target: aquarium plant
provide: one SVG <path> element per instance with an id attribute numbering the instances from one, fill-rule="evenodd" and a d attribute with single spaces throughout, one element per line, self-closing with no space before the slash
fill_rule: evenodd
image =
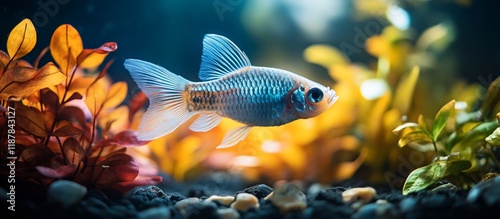
<path id="1" fill-rule="evenodd" d="M 475 110 L 470 111 L 464 110 L 464 103 L 453 100 L 444 105 L 437 113 L 431 123 L 421 115 L 417 123 L 411 122 L 405 123 L 397 127 L 393 132 L 400 135 L 399 146 L 403 147 L 409 145 L 423 151 L 434 150 L 435 158 L 430 164 L 413 170 L 407 178 L 403 188 L 403 194 L 407 194 L 425 189 L 432 186 L 445 179 L 451 182 L 460 188 L 466 189 L 482 179 L 491 177 L 491 174 L 498 173 L 500 166 L 499 158 L 500 134 L 499 124 L 500 120 L 500 113 L 494 113 L 500 111 L 500 77 L 491 83 L 484 96 L 482 105 Z"/>
<path id="2" fill-rule="evenodd" d="M 2 159 L 13 159 L 16 164 L 16 186 L 24 188 L 17 191 L 44 190 L 47 186 L 56 180 L 62 179 L 71 180 L 92 189 L 111 190 L 125 192 L 135 186 L 154 184 L 162 181 L 160 176 L 140 174 L 140 163 L 128 153 L 127 147 L 141 146 L 148 142 L 138 141 L 132 127 L 134 123 L 136 113 L 143 105 L 146 98 L 140 93 L 132 97 L 129 104 L 120 106 L 127 95 L 127 85 L 124 81 L 111 83 L 106 74 L 113 61 L 108 61 L 102 70 L 98 70 L 107 55 L 117 49 L 117 44 L 113 42 L 104 43 L 99 48 L 91 49 L 84 48 L 79 32 L 70 24 L 63 24 L 54 31 L 49 46 L 43 50 L 33 64 L 21 59 L 33 49 L 37 41 L 36 30 L 30 19 L 23 19 L 10 33 L 7 43 L 7 53 L 0 51 L 0 111 Z M 50 51 L 53 61 L 42 65 L 39 61 Z M 2 168 L 2 175 L 8 174 Z"/>

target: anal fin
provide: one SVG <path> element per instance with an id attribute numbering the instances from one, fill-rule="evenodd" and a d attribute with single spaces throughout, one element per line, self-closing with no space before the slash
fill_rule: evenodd
<path id="1" fill-rule="evenodd" d="M 197 132 L 205 132 L 210 130 L 216 126 L 221 122 L 222 118 L 220 115 L 213 113 L 204 113 L 199 116 L 189 127 L 190 130 Z"/>
<path id="2" fill-rule="evenodd" d="M 238 128 L 230 130 L 224 137 L 221 144 L 215 148 L 218 148 L 216 149 L 232 147 L 233 146 L 239 142 L 245 139 L 248 135 L 251 129 L 251 126 L 243 126 Z"/>

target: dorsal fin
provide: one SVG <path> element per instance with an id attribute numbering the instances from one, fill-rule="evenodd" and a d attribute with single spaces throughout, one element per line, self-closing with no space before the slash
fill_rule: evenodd
<path id="1" fill-rule="evenodd" d="M 217 79 L 225 75 L 237 70 L 251 65 L 249 60 L 245 54 L 232 42 L 228 39 L 226 37 L 214 34 L 208 34 L 204 36 L 203 45 L 203 50 L 201 66 L 200 67 L 199 78 L 204 81 L 213 80 Z"/>

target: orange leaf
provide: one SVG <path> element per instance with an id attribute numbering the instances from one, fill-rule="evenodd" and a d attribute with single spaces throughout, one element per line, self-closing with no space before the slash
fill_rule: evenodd
<path id="1" fill-rule="evenodd" d="M 89 87 L 86 93 L 85 99 L 84 101 L 92 114 L 92 115 L 96 115 L 100 110 L 101 109 L 106 98 L 106 92 L 105 87 L 103 82 L 99 81 L 98 82 Z"/>
<path id="2" fill-rule="evenodd" d="M 7 42 L 7 51 L 12 60 L 15 60 L 24 56 L 30 52 L 35 46 L 37 39 L 36 31 L 34 26 L 30 19 L 26 18 L 13 28 L 9 35 Z"/>
<path id="3" fill-rule="evenodd" d="M 50 50 L 53 58 L 60 68 L 62 72 L 68 75 L 72 70 L 75 65 L 76 61 L 76 57 L 82 52 L 83 48 L 83 44 L 80 36 L 77 30 L 72 26 L 68 24 L 65 24 L 58 27 L 54 32 L 51 39 L 50 46 Z"/>
<path id="4" fill-rule="evenodd" d="M 113 84 L 109 90 L 108 90 L 105 102 L 103 106 L 103 107 L 108 108 L 113 108 L 119 105 L 126 98 L 127 92 L 127 83 L 125 82 L 118 82 Z"/>
<path id="5" fill-rule="evenodd" d="M 95 68 L 99 66 L 104 60 L 108 53 L 115 51 L 117 48 L 117 44 L 114 42 L 107 42 L 100 47 L 95 49 L 85 49 L 78 55 L 77 60 L 77 65 L 82 68 Z"/>
<path id="6" fill-rule="evenodd" d="M 7 70 L 0 80 L 0 99 L 7 99 L 12 96 L 21 98 L 29 95 L 44 88 L 55 85 L 59 84 L 64 81 L 65 75 L 57 69 L 57 67 L 52 63 L 50 62 L 38 70 L 31 68 L 19 66 Z"/>

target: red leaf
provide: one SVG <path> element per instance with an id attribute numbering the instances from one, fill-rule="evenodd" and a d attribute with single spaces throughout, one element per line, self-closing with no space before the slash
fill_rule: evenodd
<path id="1" fill-rule="evenodd" d="M 36 144 L 26 147 L 26 149 L 22 151 L 21 155 L 21 159 L 26 163 L 34 166 L 35 165 L 39 165 L 48 163 L 52 158 L 54 154 L 46 145 L 39 143 L 40 144 Z"/>
<path id="2" fill-rule="evenodd" d="M 82 133 L 83 132 L 79 129 L 73 126 L 73 125 L 68 124 L 59 128 L 55 131 L 54 131 L 52 135 L 54 136 L 63 137 L 69 136 L 72 137 L 80 136 Z"/>
<path id="3" fill-rule="evenodd" d="M 86 120 L 85 115 L 82 109 L 74 106 L 65 106 L 62 110 L 59 115 L 59 121 L 65 120 L 68 121 L 72 123 L 78 123 L 82 128 L 85 127 L 86 123 Z"/>
<path id="4" fill-rule="evenodd" d="M 107 54 L 116 50 L 118 45 L 114 42 L 106 42 L 108 43 L 104 43 L 101 47 L 94 49 L 85 49 L 78 55 L 77 60 L 77 66 L 79 66 L 83 68 L 94 68 L 100 65 L 103 61 Z"/>
<path id="5" fill-rule="evenodd" d="M 64 101 L 66 103 L 73 100 L 78 99 L 82 99 L 83 97 L 80 93 L 76 92 L 72 94 L 68 99 Z"/>
<path id="6" fill-rule="evenodd" d="M 74 170 L 74 166 L 70 165 L 66 165 L 62 166 L 58 167 L 60 168 L 54 169 L 48 167 L 40 166 L 36 166 L 36 168 L 40 173 L 41 174 L 47 177 L 56 179 L 61 178 L 63 178 L 70 175 Z"/>
<path id="7" fill-rule="evenodd" d="M 19 102 L 15 102 L 14 105 L 16 109 L 16 125 L 31 134 L 40 137 L 47 137 L 47 130 L 46 132 L 43 119 L 44 117 L 42 113 L 37 109 L 28 107 Z"/>
<path id="8" fill-rule="evenodd" d="M 45 92 L 42 94 L 41 101 L 45 107 L 51 110 L 53 114 L 56 114 L 56 111 L 59 107 L 59 98 L 55 92 L 49 89 L 44 89 Z"/>
<path id="9" fill-rule="evenodd" d="M 132 122 L 134 116 L 145 104 L 148 99 L 146 95 L 142 92 L 138 92 L 131 100 L 129 104 L 129 121 Z"/>
<path id="10" fill-rule="evenodd" d="M 103 140 L 96 145 L 99 146 L 118 146 L 131 147 L 142 146 L 148 143 L 150 141 L 141 141 L 137 139 L 137 134 L 135 131 L 131 130 L 125 130 L 115 135 Z"/>
<path id="11" fill-rule="evenodd" d="M 139 166 L 137 162 L 134 158 L 127 154 L 116 154 L 108 158 L 101 163 L 102 167 L 110 170 L 116 176 L 121 180 L 124 181 L 131 181 L 135 179 L 138 175 L 139 171 Z"/>
<path id="12" fill-rule="evenodd" d="M 85 156 L 85 152 L 79 142 L 74 138 L 69 138 L 64 142 L 63 147 L 63 151 L 65 155 L 68 162 L 75 165 L 79 163 L 84 157 Z"/>

